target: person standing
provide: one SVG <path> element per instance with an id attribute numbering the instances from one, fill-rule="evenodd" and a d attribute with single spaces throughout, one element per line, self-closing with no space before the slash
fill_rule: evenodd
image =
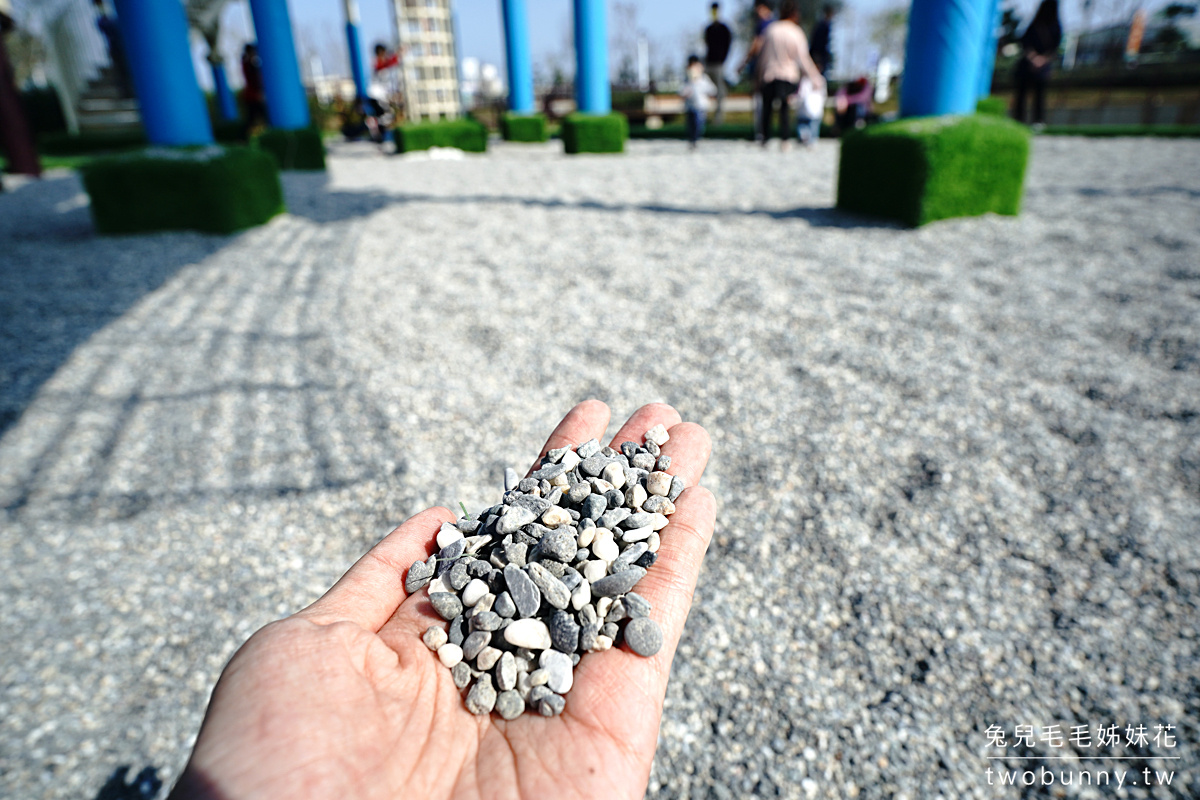
<path id="1" fill-rule="evenodd" d="M 789 97 L 797 92 L 802 72 L 809 78 L 816 89 L 824 89 L 826 82 L 810 56 L 807 39 L 799 24 L 799 13 L 795 0 L 784 0 L 781 7 L 780 18 L 765 29 L 761 37 L 762 44 L 757 55 L 762 99 L 761 128 L 764 148 L 770 139 L 770 123 L 774 105 L 779 105 L 779 134 L 783 151 L 789 148 L 792 129 L 789 123 Z"/>
<path id="2" fill-rule="evenodd" d="M 108 13 L 103 0 L 92 0 L 97 15 L 96 24 L 106 41 L 111 65 L 123 96 L 128 97 L 134 97 L 134 92 L 120 30 L 117 20 Z"/>
<path id="3" fill-rule="evenodd" d="M 244 47 L 241 62 L 244 84 L 242 95 L 245 116 L 244 123 L 244 136 L 247 141 L 258 126 L 267 124 L 267 113 L 264 87 L 261 69 L 261 62 L 255 43 L 248 43 Z"/>
<path id="4" fill-rule="evenodd" d="M 775 19 L 769 3 L 765 0 L 756 0 L 753 7 L 753 14 L 755 30 L 755 35 L 747 54 L 739 68 L 739 73 L 748 70 L 753 87 L 753 103 L 752 116 L 754 124 L 754 134 L 756 143 L 764 141 L 764 135 L 760 125 L 762 101 L 762 93 L 759 81 L 759 74 L 757 56 L 762 45 L 762 36 L 766 29 Z"/>
<path id="5" fill-rule="evenodd" d="M 706 55 L 704 65 L 704 72 L 716 88 L 716 105 L 713 124 L 721 125 L 724 120 L 724 104 L 727 93 L 727 86 L 724 73 L 724 64 L 728 56 L 732 41 L 732 32 L 719 18 L 719 3 L 714 1 L 711 5 L 712 22 L 705 30 Z"/>
<path id="6" fill-rule="evenodd" d="M 690 149 L 696 149 L 698 141 L 703 134 L 710 98 L 714 96 L 719 97 L 718 90 L 708 75 L 698 56 L 693 55 L 689 57 L 686 73 L 686 80 L 679 93 L 684 100 L 687 123 L 687 129 Z"/>
<path id="7" fill-rule="evenodd" d="M 824 77 L 833 61 L 833 55 L 831 51 L 832 31 L 832 23 L 835 12 L 833 5 L 828 3 L 823 6 L 823 17 L 817 23 L 813 30 L 810 45 L 810 56 Z"/>
<path id="8" fill-rule="evenodd" d="M 1045 127 L 1045 92 L 1052 69 L 1052 60 L 1057 53 L 1062 39 L 1062 29 L 1059 17 L 1057 0 L 1042 0 L 1033 19 L 1020 39 L 1022 54 L 1016 66 L 1016 90 L 1013 113 L 1014 118 L 1023 124 L 1026 120 L 1026 97 L 1029 89 L 1033 88 L 1033 122 L 1035 128 Z"/>

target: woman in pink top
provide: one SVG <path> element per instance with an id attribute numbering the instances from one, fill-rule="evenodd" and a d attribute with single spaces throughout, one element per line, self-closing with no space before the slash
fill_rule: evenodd
<path id="1" fill-rule="evenodd" d="M 802 70 L 817 88 L 824 88 L 825 82 L 810 56 L 807 39 L 799 24 L 799 13 L 794 0 L 784 0 L 781 8 L 780 19 L 770 24 L 763 32 L 757 54 L 760 84 L 762 89 L 761 129 L 763 133 L 763 146 L 767 146 L 773 104 L 779 103 L 779 134 L 785 148 L 791 133 L 789 114 L 788 97 L 797 92 Z"/>

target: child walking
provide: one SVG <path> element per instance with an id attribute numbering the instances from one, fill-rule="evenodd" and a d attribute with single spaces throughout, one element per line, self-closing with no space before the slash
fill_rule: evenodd
<path id="1" fill-rule="evenodd" d="M 800 142 L 807 148 L 812 148 L 819 137 L 821 124 L 825 109 L 826 94 L 823 86 L 818 87 L 806 76 L 802 76 L 798 93 L 797 112 L 798 127 L 797 132 Z"/>
<path id="2" fill-rule="evenodd" d="M 692 55 L 688 60 L 686 79 L 679 93 L 684 100 L 690 150 L 695 148 L 704 131 L 706 117 L 711 98 L 717 96 L 717 88 L 709 77 L 705 74 L 703 65 L 698 56 Z"/>

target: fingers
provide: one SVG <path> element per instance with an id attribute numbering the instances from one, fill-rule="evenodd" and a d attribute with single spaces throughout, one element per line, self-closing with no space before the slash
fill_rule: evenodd
<path id="1" fill-rule="evenodd" d="M 671 465 L 667 470 L 670 474 L 679 476 L 689 488 L 698 485 L 704 472 L 711 453 L 711 440 L 704 428 L 695 423 L 682 423 L 669 428 L 669 441 L 661 447 L 662 452 L 671 457 Z"/>
<path id="2" fill-rule="evenodd" d="M 678 412 L 668 404 L 660 403 L 652 403 L 643 406 L 632 414 L 611 441 L 609 446 L 616 450 L 620 450 L 620 445 L 626 441 L 632 441 L 639 445 L 643 443 L 643 437 L 645 433 L 656 425 L 663 424 L 668 430 L 682 421 Z"/>
<path id="3" fill-rule="evenodd" d="M 580 443 L 602 436 L 610 420 L 611 413 L 607 405 L 598 400 L 590 399 L 580 403 L 569 411 L 551 434 L 543 446 L 537 459 L 527 475 L 537 468 L 538 462 L 549 450 Z"/>
<path id="4" fill-rule="evenodd" d="M 455 521 L 455 517 L 449 510 L 439 507 L 426 510 L 409 519 L 389 534 L 354 564 L 340 580 L 322 597 L 299 614 L 321 622 L 348 620 L 374 632 L 378 631 L 407 597 L 404 587 L 404 580 L 408 570 L 415 561 L 426 559 L 433 550 L 436 534 L 442 523 Z"/>

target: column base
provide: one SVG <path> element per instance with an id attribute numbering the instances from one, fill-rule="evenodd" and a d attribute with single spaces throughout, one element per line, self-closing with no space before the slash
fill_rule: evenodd
<path id="1" fill-rule="evenodd" d="M 326 169 L 325 154 L 321 133 L 314 128 L 288 129 L 269 129 L 254 138 L 254 146 L 274 157 L 282 170 L 307 170 L 322 171 Z"/>
<path id="2" fill-rule="evenodd" d="M 403 153 L 426 150 L 432 147 L 450 147 L 469 152 L 485 152 L 487 148 L 488 128 L 472 118 L 400 125 L 393 132 L 397 153 Z"/>
<path id="3" fill-rule="evenodd" d="M 574 113 L 567 116 L 563 121 L 560 135 L 564 143 L 565 152 L 569 154 L 586 153 L 622 153 L 629 134 L 628 119 L 618 111 L 602 115 L 583 113 Z"/>
<path id="4" fill-rule="evenodd" d="M 548 140 L 548 134 L 545 116 L 538 114 L 521 114 L 507 111 L 501 118 L 501 132 L 504 140 L 514 142 L 544 142 Z"/>
<path id="5" fill-rule="evenodd" d="M 980 215 L 989 212 L 1007 215 L 1019 214 L 1030 136 L 1024 127 L 1010 120 L 987 114 L 914 118 L 873 126 L 848 135 L 842 139 L 838 184 L 837 207 L 843 210 L 890 219 L 915 227 L 944 218 Z"/>

